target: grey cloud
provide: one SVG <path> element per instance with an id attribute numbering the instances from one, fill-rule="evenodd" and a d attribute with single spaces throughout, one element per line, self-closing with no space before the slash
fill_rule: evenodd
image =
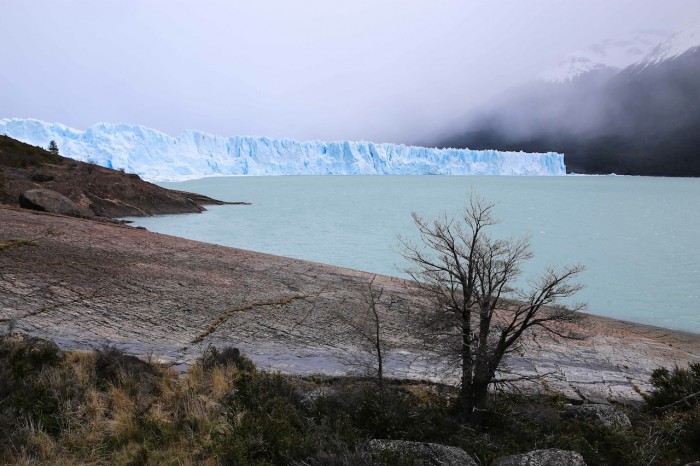
<path id="1" fill-rule="evenodd" d="M 501 91 L 530 78 L 571 51 L 633 29 L 648 28 L 678 30 L 700 19 L 695 0 L 641 1 L 637 0 L 568 2 L 550 0 L 464 1 L 372 0 L 291 2 L 284 0 L 240 1 L 100 1 L 34 0 L 30 2 L 3 1 L 0 22 L 0 59 L 4 70 L 0 77 L 0 117 L 33 117 L 84 128 L 98 121 L 125 122 L 147 125 L 175 135 L 187 127 L 224 135 L 245 134 L 302 139 L 361 139 L 379 142 L 413 142 L 439 129 Z"/>

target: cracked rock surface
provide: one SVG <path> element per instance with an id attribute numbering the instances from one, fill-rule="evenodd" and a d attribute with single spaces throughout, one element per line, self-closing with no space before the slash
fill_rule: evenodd
<path id="1" fill-rule="evenodd" d="M 348 338 L 348 316 L 366 315 L 368 283 L 396 302 L 382 311 L 384 337 L 391 350 L 386 355 L 385 368 L 389 376 L 456 383 L 458 377 L 443 364 L 429 357 L 412 328 L 411 314 L 426 305 L 410 282 L 353 270 L 187 240 L 120 225 L 0 206 L 0 332 L 9 329 L 52 339 L 64 349 L 89 349 L 109 343 L 137 356 L 152 356 L 182 368 L 196 360 L 208 345 L 240 347 L 262 368 L 301 374 L 320 373 L 338 376 L 361 369 L 364 355 L 357 341 Z M 526 343 L 521 353 L 508 357 L 508 366 L 517 375 L 545 377 L 528 382 L 527 388 L 538 391 L 558 390 L 572 399 L 591 402 L 641 401 L 640 391 L 650 390 L 648 382 L 652 369 L 700 360 L 700 335 L 590 316 L 579 331 L 587 336 L 586 340 L 558 342 L 541 338 Z"/>
<path id="2" fill-rule="evenodd" d="M 497 466 L 586 466 L 582 456 L 578 453 L 574 451 L 561 450 L 557 449 L 547 449 L 543 450 L 536 450 L 528 453 L 499 458 L 493 463 Z"/>

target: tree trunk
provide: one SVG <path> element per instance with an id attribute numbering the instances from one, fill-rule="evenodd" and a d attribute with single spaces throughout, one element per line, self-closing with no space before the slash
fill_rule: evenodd
<path id="1" fill-rule="evenodd" d="M 473 392 L 473 388 L 471 384 L 465 384 L 463 379 L 460 391 L 459 400 L 459 404 L 463 417 L 467 420 L 471 419 L 471 414 L 473 410 L 474 405 Z"/>
<path id="2" fill-rule="evenodd" d="M 489 384 L 487 382 L 479 381 L 475 381 L 472 390 L 472 404 L 468 419 L 471 424 L 476 425 L 481 425 L 484 421 L 484 415 L 486 411 L 488 396 L 488 388 Z"/>
<path id="3" fill-rule="evenodd" d="M 462 372 L 460 394 L 460 405 L 465 416 L 468 420 L 473 409 L 473 359 L 471 351 L 471 342 L 469 338 L 470 327 L 468 322 L 463 321 L 462 336 L 462 365 L 461 370 Z"/>
<path id="4" fill-rule="evenodd" d="M 379 385 L 381 390 L 385 389 L 384 388 L 383 365 L 383 357 L 381 347 L 379 343 L 379 335 L 377 331 L 377 341 L 378 343 L 376 347 L 377 355 L 377 362 L 378 366 L 377 371 Z"/>

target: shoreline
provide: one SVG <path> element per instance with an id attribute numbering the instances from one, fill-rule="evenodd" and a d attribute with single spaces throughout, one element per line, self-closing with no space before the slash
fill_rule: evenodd
<path id="1" fill-rule="evenodd" d="M 457 220 L 463 207 L 464 190 L 474 189 L 498 206 L 495 211 L 503 222 L 489 232 L 495 238 L 530 237 L 535 257 L 523 264 L 523 271 L 516 284 L 527 291 L 527 279 L 536 279 L 549 265 L 583 264 L 587 269 L 576 279 L 584 288 L 566 303 L 585 300 L 589 313 L 673 329 L 700 332 L 700 316 L 693 296 L 700 285 L 692 265 L 700 256 L 700 244 L 692 228 L 698 219 L 694 212 L 683 214 L 691 205 L 698 187 L 683 180 L 639 177 L 636 182 L 595 177 L 568 180 L 563 178 L 453 177 L 282 177 L 263 179 L 216 178 L 166 186 L 203 193 L 226 200 L 251 198 L 257 205 L 251 210 L 242 211 L 213 207 L 198 220 L 196 216 L 142 218 L 135 223 L 151 230 L 192 239 L 304 259 L 406 278 L 403 269 L 409 265 L 401 256 L 396 236 L 400 234 L 415 240 L 418 233 L 410 217 L 412 211 L 434 218 L 446 211 Z M 582 196 L 574 202 L 553 193 L 568 193 Z M 314 193 L 332 193 L 332 206 L 325 197 Z M 672 198 L 678 208 L 668 210 L 667 204 Z M 377 204 L 381 196 L 388 196 L 389 201 Z M 578 225 L 585 219 L 586 228 Z"/>
<path id="2" fill-rule="evenodd" d="M 348 313 L 365 310 L 364 293 L 373 276 L 386 293 L 404 298 L 408 309 L 421 307 L 421 298 L 413 294 L 411 283 L 401 279 L 328 265 L 187 240 L 124 225 L 61 216 L 0 206 L 0 243 L 21 239 L 29 243 L 0 251 L 0 293 L 6 302 L 0 306 L 0 323 L 33 335 L 51 338 L 68 349 L 87 349 L 104 344 L 112 344 L 138 356 L 153 355 L 175 366 L 185 366 L 198 357 L 208 345 L 239 347 L 262 368 L 298 374 L 344 375 L 351 371 L 342 358 L 360 353 L 351 343 L 334 339 L 338 323 L 328 317 L 340 306 Z M 629 402 L 641 401 L 640 391 L 648 391 L 650 371 L 660 366 L 670 367 L 700 360 L 700 335 L 616 319 L 586 314 L 585 341 L 539 341 L 528 343 L 524 354 L 511 357 L 507 362 L 519 375 L 548 375 L 546 384 L 532 383 L 529 388 L 536 391 L 558 390 L 571 399 Z M 396 348 L 387 362 L 390 377 L 453 382 L 445 367 L 428 361 L 423 350 L 407 329 L 411 318 L 401 312 L 385 316 L 394 331 L 388 342 Z"/>

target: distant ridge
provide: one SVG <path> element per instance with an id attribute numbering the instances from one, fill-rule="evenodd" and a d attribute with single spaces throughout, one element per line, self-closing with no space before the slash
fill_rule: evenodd
<path id="1" fill-rule="evenodd" d="M 700 177 L 700 49 L 700 26 L 674 36 L 651 47 L 646 55 L 625 53 L 639 49 L 631 42 L 609 43 L 607 48 L 591 48 L 576 61 L 576 54 L 539 80 L 505 94 L 490 107 L 472 113 L 452 129 L 426 142 L 442 147 L 492 148 L 500 150 L 553 151 L 566 153 L 567 170 L 579 173 Z M 603 53 L 599 61 L 595 61 L 596 51 Z M 616 64 L 630 63 L 622 69 Z"/>
<path id="2" fill-rule="evenodd" d="M 584 74 L 594 71 L 606 70 L 614 73 L 642 60 L 652 52 L 658 44 L 671 38 L 671 34 L 661 31 L 651 30 L 633 31 L 626 37 L 614 40 L 607 40 L 573 52 L 555 65 L 543 71 L 538 77 L 541 81 L 555 83 L 564 83 L 569 82 Z"/>

